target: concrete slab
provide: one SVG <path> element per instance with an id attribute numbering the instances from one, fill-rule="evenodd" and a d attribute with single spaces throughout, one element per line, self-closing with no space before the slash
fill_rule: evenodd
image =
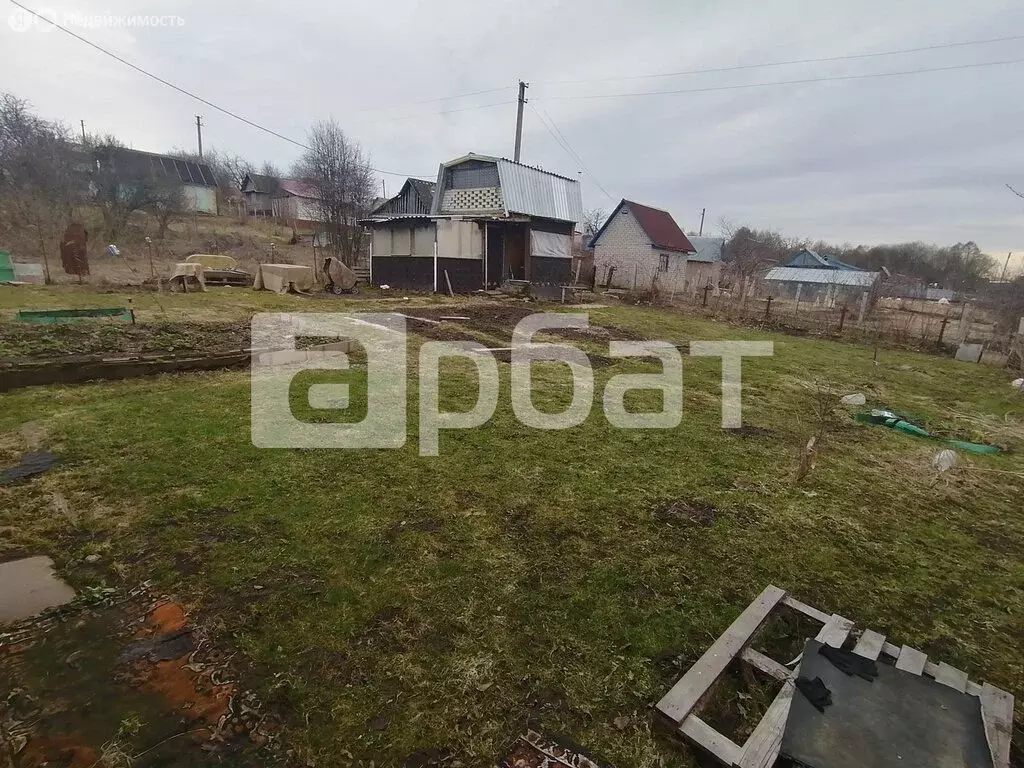
<path id="1" fill-rule="evenodd" d="M 56 576 L 51 558 L 44 556 L 38 556 L 0 564 L 0 626 L 18 621 L 32 616 L 44 610 L 66 604 L 75 597 L 75 591 Z"/>
<path id="2" fill-rule="evenodd" d="M 958 347 L 955 356 L 955 360 L 967 362 L 976 363 L 980 361 L 984 348 L 984 344 L 966 343 L 961 343 Z"/>

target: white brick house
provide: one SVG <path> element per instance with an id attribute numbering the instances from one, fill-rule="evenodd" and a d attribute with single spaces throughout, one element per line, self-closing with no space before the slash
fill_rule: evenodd
<path id="1" fill-rule="evenodd" d="M 593 239 L 596 285 L 632 290 L 643 291 L 656 286 L 661 290 L 684 291 L 687 285 L 687 255 L 697 251 L 668 212 L 623 199 L 614 210 Z"/>

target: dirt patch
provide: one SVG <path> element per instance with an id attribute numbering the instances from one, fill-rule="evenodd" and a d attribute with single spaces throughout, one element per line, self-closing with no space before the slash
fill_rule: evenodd
<path id="1" fill-rule="evenodd" d="M 47 326 L 18 323 L 0 323 L 0 363 L 22 363 L 47 359 L 65 359 L 69 362 L 94 355 L 125 356 L 158 353 L 203 353 L 247 348 L 250 344 L 249 322 L 153 322 L 136 324 L 97 321 L 59 324 Z"/>
<path id="2" fill-rule="evenodd" d="M 719 515 L 719 511 L 714 507 L 701 501 L 681 499 L 656 502 L 651 509 L 653 519 L 657 522 L 669 525 L 699 526 L 704 527 L 713 525 Z"/>
<path id="3" fill-rule="evenodd" d="M 524 318 L 537 312 L 532 306 L 493 303 L 459 308 L 457 312 L 450 308 L 427 308 L 411 310 L 405 314 L 411 318 L 418 318 L 437 322 L 419 322 L 410 319 L 407 326 L 417 334 L 439 340 L 478 340 L 490 347 L 496 340 L 504 346 L 510 345 L 514 327 Z M 559 329 L 545 330 L 545 334 L 572 341 L 601 342 L 615 340 L 640 340 L 645 337 L 632 331 L 612 326 L 592 326 L 584 329 Z M 442 317 L 453 316 L 466 319 L 442 321 Z"/>

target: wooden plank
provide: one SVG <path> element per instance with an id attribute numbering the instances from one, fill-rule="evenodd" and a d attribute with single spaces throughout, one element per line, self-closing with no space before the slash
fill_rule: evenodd
<path id="1" fill-rule="evenodd" d="M 1011 694 L 984 682 L 980 699 L 982 718 L 993 763 L 993 768 L 1010 768 L 1010 748 L 1013 723 L 1013 709 L 1014 699 Z"/>
<path id="2" fill-rule="evenodd" d="M 854 649 L 853 653 L 872 660 L 877 660 L 881 652 L 885 641 L 885 637 L 879 633 L 869 629 L 863 631 Z"/>
<path id="3" fill-rule="evenodd" d="M 710 726 L 694 714 L 689 714 L 678 729 L 681 734 L 692 742 L 711 754 L 727 766 L 734 766 L 742 753 L 742 748 Z"/>
<path id="4" fill-rule="evenodd" d="M 682 722 L 724 671 L 728 665 L 742 650 L 765 621 L 773 610 L 785 596 L 785 590 L 769 585 L 740 615 L 656 705 L 659 711 L 678 725 Z"/>
<path id="5" fill-rule="evenodd" d="M 960 692 L 964 694 L 968 678 L 967 673 L 953 667 L 943 662 L 938 665 L 938 669 L 935 675 L 936 682 L 940 683 Z"/>
<path id="6" fill-rule="evenodd" d="M 736 765 L 740 768 L 771 768 L 778 757 L 795 687 L 793 680 L 785 680 L 782 688 L 753 732 L 744 745 L 742 753 Z"/>
<path id="7" fill-rule="evenodd" d="M 842 646 L 853 627 L 853 622 L 837 614 L 833 614 L 819 632 L 815 639 L 823 644 L 838 648 Z"/>
<path id="8" fill-rule="evenodd" d="M 742 659 L 756 668 L 777 679 L 781 680 L 785 680 L 796 675 L 796 672 L 790 669 L 766 655 L 759 652 L 751 648 L 745 648 L 741 654 Z"/>
<path id="9" fill-rule="evenodd" d="M 903 645 L 897 659 L 896 668 L 910 673 L 916 675 L 922 675 L 928 657 L 923 653 L 906 645 Z"/>
<path id="10" fill-rule="evenodd" d="M 785 605 L 822 623 L 827 623 L 830 618 L 830 615 L 814 607 L 788 596 L 782 601 Z"/>

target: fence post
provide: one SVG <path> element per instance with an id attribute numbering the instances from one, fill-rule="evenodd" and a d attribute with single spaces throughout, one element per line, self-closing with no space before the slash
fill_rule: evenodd
<path id="1" fill-rule="evenodd" d="M 704 288 L 703 293 L 703 301 L 702 306 L 707 308 L 707 302 L 708 294 L 711 288 L 710 284 L 706 284 Z"/>
<path id="2" fill-rule="evenodd" d="M 844 305 L 841 310 L 840 318 L 839 323 L 838 329 L 838 333 L 842 334 L 845 318 L 847 311 L 847 307 Z"/>
<path id="3" fill-rule="evenodd" d="M 937 342 L 938 344 L 942 344 L 943 339 L 946 328 L 949 321 L 948 315 L 945 317 L 943 317 L 941 324 Z"/>
<path id="4" fill-rule="evenodd" d="M 767 322 L 770 316 L 771 305 L 773 298 L 770 294 L 767 299 L 765 314 L 764 321 Z"/>

